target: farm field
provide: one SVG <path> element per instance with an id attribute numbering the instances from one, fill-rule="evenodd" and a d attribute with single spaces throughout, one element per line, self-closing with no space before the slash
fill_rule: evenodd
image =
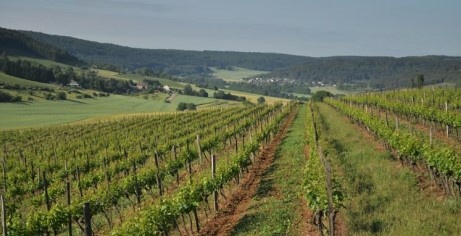
<path id="1" fill-rule="evenodd" d="M 324 90 L 336 95 L 337 94 L 353 94 L 353 92 L 341 90 L 337 89 L 337 87 L 331 86 L 326 86 L 320 87 L 316 86 L 314 87 L 310 87 L 311 93 L 314 93 L 318 91 Z"/>
<path id="2" fill-rule="evenodd" d="M 214 72 L 212 73 L 215 77 L 225 80 L 223 81 L 236 82 L 244 82 L 243 78 L 261 74 L 268 73 L 268 71 L 251 70 L 249 69 L 238 67 L 234 67 L 233 66 L 234 70 L 230 70 L 218 69 L 215 67 L 211 67 L 210 69 Z"/>
<path id="3" fill-rule="evenodd" d="M 144 234 L 148 232 L 164 232 L 172 229 L 171 220 L 182 215 L 207 209 L 192 207 L 201 202 L 197 195 L 189 195 L 196 191 L 207 195 L 222 188 L 225 184 L 239 178 L 239 170 L 244 170 L 251 164 L 252 160 L 249 154 L 255 153 L 256 157 L 261 143 L 268 141 L 278 129 L 279 125 L 292 110 L 291 106 L 281 104 L 273 106 L 238 107 L 164 115 L 145 115 L 100 122 L 1 133 L 0 139 L 4 145 L 4 166 L 8 166 L 8 173 L 2 177 L 4 198 L 7 202 L 9 225 L 8 229 L 11 234 L 35 235 L 53 231 L 57 233 L 69 231 L 68 223 L 74 219 L 72 230 L 78 233 L 84 216 L 79 206 L 85 202 L 90 204 L 94 230 L 99 234 L 106 234 L 110 231 L 115 234 L 126 235 Z M 209 171 L 209 161 L 212 156 L 217 154 L 216 179 L 211 179 Z M 150 217 L 167 217 L 168 221 L 163 224 Z M 23 165 L 14 165 L 17 153 L 21 156 Z M 93 153 L 90 158 L 88 151 L 76 147 L 81 145 L 88 147 Z M 34 147 L 41 147 L 42 156 L 34 151 Z M 19 180 L 14 176 L 22 170 L 24 174 Z M 48 163 L 44 157 L 52 153 L 53 157 Z M 171 207 L 166 211 L 158 212 L 159 207 Z M 66 204 L 66 191 L 70 196 L 70 204 Z M 21 144 L 16 141 L 22 138 L 30 140 Z M 198 134 L 201 139 L 193 146 Z M 154 229 L 147 226 L 152 224 L 157 225 Z M 72 158 L 67 155 L 75 151 Z M 87 141 L 91 142 L 91 147 L 86 145 Z M 140 206 L 145 206 L 138 210 L 134 210 Z M 21 219 L 27 219 L 26 225 Z M 190 124 L 185 127 L 183 122 Z M 145 223 L 139 224 L 138 219 Z M 99 182 L 104 179 L 105 183 Z"/>
<path id="4" fill-rule="evenodd" d="M 120 116 L 124 114 L 141 113 L 174 112 L 180 102 L 193 103 L 197 105 L 197 109 L 201 109 L 201 107 L 224 106 L 230 106 L 237 105 L 240 103 L 219 100 L 210 98 L 204 98 L 181 95 L 177 96 L 171 103 L 165 103 L 166 94 L 149 95 L 146 100 L 142 96 L 136 97 L 117 95 L 112 94 L 108 97 L 99 97 L 93 98 L 58 101 L 49 101 L 14 103 L 4 103 L 0 104 L 0 110 L 3 114 L 0 118 L 0 129 L 30 128 L 40 126 L 69 123 L 90 119 L 107 119 L 113 116 Z"/>
<path id="5" fill-rule="evenodd" d="M 0 83 L 11 84 L 16 84 L 21 86 L 36 87 L 41 87 L 50 88 L 55 86 L 49 84 L 37 82 L 29 80 L 23 79 L 16 77 L 8 75 L 2 72 L 0 72 Z"/>
<path id="6" fill-rule="evenodd" d="M 461 135 L 461 95 L 459 89 L 430 88 L 349 95 L 339 98 L 325 98 L 324 102 L 298 104 L 290 103 L 254 106 L 231 106 L 227 102 L 206 98 L 178 96 L 173 103 L 193 101 L 200 104 L 201 110 L 192 112 L 144 113 L 147 109 L 163 109 L 169 112 L 168 107 L 156 108 L 149 102 L 163 97 L 145 99 L 137 97 L 110 96 L 84 100 L 93 110 L 83 110 L 67 101 L 40 102 L 44 113 L 53 111 L 51 104 L 65 104 L 68 119 L 81 118 L 87 121 L 66 125 L 0 132 L 6 173 L 0 177 L 0 185 L 5 197 L 10 231 L 25 235 L 53 233 L 64 234 L 69 230 L 69 219 L 73 234 L 83 233 L 84 203 L 88 203 L 92 213 L 92 231 L 101 235 L 266 235 L 274 234 L 295 235 L 328 233 L 334 229 L 335 235 L 459 235 L 461 230 L 458 220 L 461 213 Z M 79 117 L 86 113 L 101 113 L 96 117 Z M 216 161 L 215 178 L 212 177 L 212 159 Z M 111 108 L 102 99 L 113 99 Z M 65 201 L 68 190 L 71 196 L 70 204 Z"/>

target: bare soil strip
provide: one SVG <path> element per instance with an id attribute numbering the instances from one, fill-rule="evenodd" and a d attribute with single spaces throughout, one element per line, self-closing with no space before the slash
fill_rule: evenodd
<path id="1" fill-rule="evenodd" d="M 252 165 L 249 171 L 242 180 L 239 189 L 230 196 L 224 205 L 213 218 L 206 223 L 200 233 L 200 235 L 229 235 L 232 230 L 238 223 L 241 218 L 245 215 L 253 196 L 256 194 L 261 178 L 274 160 L 275 155 L 278 147 L 284 138 L 296 115 L 298 109 L 294 109 L 289 115 L 282 127 L 275 137 L 268 146 L 266 146 L 256 159 L 256 163 Z"/>

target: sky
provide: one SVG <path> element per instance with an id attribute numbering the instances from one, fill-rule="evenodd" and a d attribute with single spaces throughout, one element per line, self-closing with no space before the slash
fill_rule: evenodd
<path id="1" fill-rule="evenodd" d="M 440 55 L 461 56 L 461 0 L 456 0 L 0 0 L 0 27 L 34 31 L 52 34 L 70 36 L 95 41 L 139 48 L 260 52 L 272 52 L 319 57 L 343 55 L 376 56 L 407 56 Z"/>

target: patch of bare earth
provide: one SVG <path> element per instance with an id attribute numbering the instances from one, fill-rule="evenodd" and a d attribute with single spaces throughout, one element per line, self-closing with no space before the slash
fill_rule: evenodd
<path id="1" fill-rule="evenodd" d="M 257 192 L 261 179 L 266 171 L 274 161 L 276 150 L 285 136 L 295 117 L 297 111 L 293 110 L 289 115 L 282 127 L 271 142 L 260 153 L 257 157 L 255 163 L 251 166 L 249 171 L 241 181 L 240 183 L 240 187 L 228 197 L 223 207 L 216 213 L 214 217 L 206 222 L 200 232 L 200 235 L 229 235 L 242 217 L 245 215 L 253 197 Z"/>

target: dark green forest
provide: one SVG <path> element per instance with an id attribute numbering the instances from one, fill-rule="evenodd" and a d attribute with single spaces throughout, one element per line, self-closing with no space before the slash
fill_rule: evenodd
<path id="1" fill-rule="evenodd" d="M 59 36 L 27 31 L 20 31 L 40 41 L 57 46 L 65 50 L 81 59 L 92 63 L 101 64 L 109 64 L 114 65 L 122 69 L 128 69 L 132 70 L 138 68 L 146 67 L 158 73 L 163 73 L 173 75 L 197 75 L 210 73 L 211 71 L 208 67 L 226 68 L 230 66 L 235 66 L 258 70 L 271 71 L 275 69 L 304 63 L 310 60 L 310 57 L 296 56 L 283 54 L 269 53 L 233 52 L 209 51 L 194 51 L 162 49 L 145 49 L 126 47 L 113 44 L 104 43 L 100 43 L 63 36 Z"/>
<path id="2" fill-rule="evenodd" d="M 32 57 L 37 58 L 46 59 L 66 64 L 78 66 L 85 63 L 74 56 L 70 55 L 67 51 L 64 50 L 39 41 L 17 31 L 8 29 L 0 28 L 0 54 L 4 54 L 11 55 Z"/>
<path id="3" fill-rule="evenodd" d="M 341 88 L 367 88 L 382 89 L 404 87 L 411 87 L 411 81 L 415 79 L 419 74 L 424 74 L 427 84 L 446 82 L 461 82 L 461 57 L 433 56 L 425 56 L 423 57 L 405 57 L 401 58 L 387 57 L 339 57 L 319 58 L 315 61 L 282 69 L 275 70 L 271 73 L 260 76 L 266 78 L 289 78 L 305 82 L 309 84 L 313 82 L 322 82 L 326 84 L 336 84 Z"/>

